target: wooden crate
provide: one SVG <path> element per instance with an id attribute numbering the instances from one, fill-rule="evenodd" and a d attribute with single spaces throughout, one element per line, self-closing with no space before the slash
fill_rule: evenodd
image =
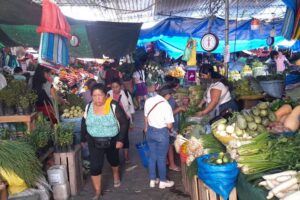
<path id="1" fill-rule="evenodd" d="M 187 174 L 187 165 L 185 163 L 181 162 L 181 166 L 182 180 L 183 185 L 184 189 L 184 192 L 187 194 L 191 194 L 191 183 L 190 179 Z"/>
<path id="2" fill-rule="evenodd" d="M 197 183 L 198 189 L 198 199 L 201 200 L 224 200 L 221 196 L 217 194 L 207 186 L 199 179 L 198 180 L 198 185 Z M 237 196 L 236 189 L 235 187 L 231 192 L 228 200 L 237 200 Z"/>
<path id="3" fill-rule="evenodd" d="M 191 190 L 190 192 L 191 200 L 203 200 L 199 198 L 198 182 L 198 178 L 195 174 L 191 179 L 190 177 L 190 185 Z"/>
<path id="4" fill-rule="evenodd" d="M 82 168 L 81 151 L 81 147 L 80 145 L 76 145 L 74 150 L 70 152 L 62 153 L 54 153 L 54 160 L 56 165 L 64 165 L 67 167 L 68 179 L 68 180 L 70 184 L 71 195 L 73 196 L 78 195 L 83 185 L 83 173 Z"/>

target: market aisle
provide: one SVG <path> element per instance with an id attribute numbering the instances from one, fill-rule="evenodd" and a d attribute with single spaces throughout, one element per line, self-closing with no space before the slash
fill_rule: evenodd
<path id="1" fill-rule="evenodd" d="M 149 183 L 147 170 L 143 167 L 141 163 L 137 152 L 135 148 L 136 143 L 142 140 L 143 116 L 141 111 L 137 111 L 134 117 L 135 119 L 135 126 L 133 131 L 129 133 L 130 144 L 130 148 L 131 164 L 124 164 L 122 153 L 121 158 L 122 183 L 121 187 L 116 189 L 113 187 L 113 183 L 111 171 L 108 162 L 105 163 L 103 178 L 103 189 L 104 193 L 103 200 L 154 200 L 158 199 L 163 200 L 186 200 L 191 199 L 183 193 L 183 187 L 181 181 L 181 172 L 169 172 L 170 179 L 175 181 L 175 188 L 161 190 L 157 188 L 153 189 L 149 188 Z M 80 195 L 73 198 L 73 200 L 88 200 L 93 196 L 93 191 L 90 179 L 88 179 L 86 184 L 83 190 Z"/>

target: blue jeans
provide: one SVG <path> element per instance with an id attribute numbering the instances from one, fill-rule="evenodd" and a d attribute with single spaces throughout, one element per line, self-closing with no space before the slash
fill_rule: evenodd
<path id="1" fill-rule="evenodd" d="M 160 181 L 166 181 L 166 160 L 169 147 L 169 138 L 168 129 L 166 128 L 158 129 L 153 127 L 149 127 L 147 133 L 147 140 L 149 147 L 150 151 L 149 166 L 149 174 L 150 180 L 154 180 L 157 178 L 156 171 L 156 167 L 157 165 L 158 169 Z"/>

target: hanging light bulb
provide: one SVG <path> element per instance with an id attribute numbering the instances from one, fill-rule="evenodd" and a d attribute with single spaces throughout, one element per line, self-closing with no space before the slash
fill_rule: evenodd
<path id="1" fill-rule="evenodd" d="M 251 24 L 251 30 L 258 30 L 260 26 L 260 21 L 257 19 L 252 19 Z"/>
<path id="2" fill-rule="evenodd" d="M 276 35 L 276 31 L 274 26 L 273 26 L 271 31 L 270 34 L 271 37 L 275 37 Z"/>

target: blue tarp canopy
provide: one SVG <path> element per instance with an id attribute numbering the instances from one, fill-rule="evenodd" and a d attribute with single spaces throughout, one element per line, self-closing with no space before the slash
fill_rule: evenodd
<path id="1" fill-rule="evenodd" d="M 165 51 L 170 57 L 177 58 L 181 56 L 186 46 L 187 41 L 190 36 L 197 40 L 197 53 L 204 52 L 199 43 L 203 35 L 208 32 L 210 22 L 211 24 L 211 32 L 216 34 L 220 40 L 218 48 L 211 53 L 224 53 L 225 24 L 225 20 L 220 18 L 214 18 L 213 20 L 205 19 L 197 19 L 189 18 L 173 17 L 162 21 L 153 27 L 148 29 L 142 29 L 139 36 L 138 45 L 141 46 L 149 42 L 155 42 L 158 48 Z M 273 26 L 276 30 L 275 45 L 285 39 L 280 35 L 283 24 L 283 20 L 276 20 L 269 23 L 265 22 L 261 22 L 259 30 L 251 30 L 251 20 L 242 20 L 237 22 L 234 20 L 229 20 L 229 38 L 230 52 L 236 52 L 244 50 L 249 50 L 267 46 L 266 41 L 267 38 L 270 34 Z"/>
<path id="2" fill-rule="evenodd" d="M 291 48 L 292 51 L 299 52 L 300 50 L 300 40 L 297 40 Z"/>

